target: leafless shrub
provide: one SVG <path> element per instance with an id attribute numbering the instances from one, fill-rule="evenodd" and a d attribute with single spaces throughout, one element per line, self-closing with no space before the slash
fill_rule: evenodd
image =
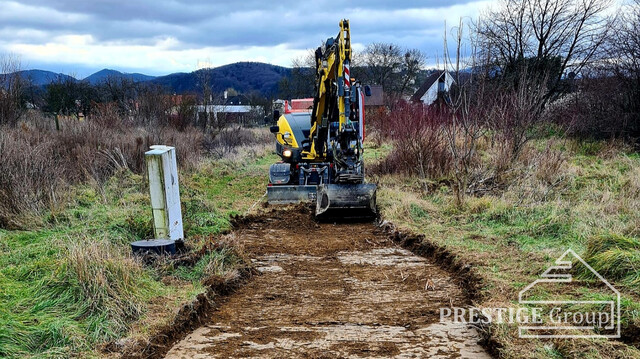
<path id="1" fill-rule="evenodd" d="M 0 125 L 6 124 L 11 126 L 15 125 L 24 111 L 25 107 L 23 103 L 23 98 L 27 83 L 22 77 L 20 73 L 20 62 L 17 57 L 10 55 L 4 55 L 0 57 Z"/>
<path id="2" fill-rule="evenodd" d="M 389 111 L 386 107 L 378 107 L 370 109 L 366 109 L 365 117 L 366 121 L 365 130 L 366 139 L 373 142 L 378 147 L 380 147 L 382 143 L 391 133 L 391 127 L 388 121 L 390 120 Z"/>
<path id="3" fill-rule="evenodd" d="M 563 152 L 551 149 L 548 145 L 547 147 L 540 155 L 536 164 L 536 175 L 537 179 L 549 185 L 555 185 L 561 177 L 561 170 L 566 162 L 566 157 Z"/>
<path id="4" fill-rule="evenodd" d="M 497 132 L 496 140 L 500 142 L 505 151 L 505 166 L 516 160 L 525 145 L 531 138 L 531 130 L 536 126 L 540 125 L 543 119 L 540 112 L 540 104 L 546 91 L 545 81 L 539 82 L 530 79 L 528 70 L 523 69 L 517 86 L 507 90 L 493 93 L 492 96 L 485 96 L 487 111 L 487 117 L 488 125 Z M 492 92 L 492 89 L 487 89 Z"/>
<path id="5" fill-rule="evenodd" d="M 478 156 L 478 143 L 487 133 L 487 103 L 490 98 L 488 88 L 487 73 L 473 74 L 469 81 L 463 81 L 460 72 L 465 57 L 463 53 L 464 24 L 461 19 L 455 33 L 456 54 L 452 58 L 447 51 L 444 57 L 444 63 L 455 71 L 456 87 L 449 93 L 449 98 L 443 105 L 447 107 L 449 114 L 449 119 L 445 132 L 448 148 L 452 158 L 453 188 L 457 207 L 463 205 L 467 192 L 476 191 L 493 177 L 487 176 L 479 165 Z M 471 37 L 470 68 L 476 68 L 479 63 L 476 40 Z M 446 31 L 444 38 L 445 48 L 448 48 Z"/>
<path id="6" fill-rule="evenodd" d="M 206 150 L 217 158 L 223 158 L 236 153 L 241 148 L 253 145 L 262 145 L 273 142 L 272 136 L 266 131 L 262 131 L 258 129 L 253 130 L 237 126 L 236 127 L 224 129 L 217 133 L 213 139 L 205 141 L 204 146 Z"/>
<path id="7" fill-rule="evenodd" d="M 454 57 L 446 53 L 444 60 L 448 67 L 453 69 L 456 82 L 447 102 L 451 114 L 449 125 L 445 127 L 450 151 L 453 158 L 454 191 L 458 206 L 463 204 L 465 194 L 472 194 L 498 190 L 506 185 L 508 171 L 510 172 L 526 144 L 531 138 L 534 128 L 541 125 L 543 118 L 541 114 L 548 91 L 548 78 L 553 75 L 548 68 L 537 69 L 538 62 L 518 64 L 513 74 L 505 76 L 511 70 L 507 67 L 501 70 L 503 75 L 496 74 L 494 54 L 487 51 L 486 34 L 480 30 L 470 31 L 468 40 L 464 39 L 464 24 L 461 20 L 455 32 L 456 52 Z M 479 145 L 483 142 L 490 144 L 492 157 L 491 161 L 479 161 L 478 156 Z M 461 76 L 460 67 L 469 67 L 475 70 L 469 75 Z M 469 55 L 462 54 L 467 40 L 470 50 Z M 520 0 L 508 0 L 506 4 L 513 4 Z"/>
<path id="8" fill-rule="evenodd" d="M 511 91 L 495 92 L 486 78 L 478 75 L 473 86 L 463 85 L 457 98 L 453 104 L 451 125 L 446 127 L 450 150 L 453 156 L 456 200 L 461 206 L 465 194 L 479 194 L 500 191 L 508 186 L 519 166 L 518 162 L 527 144 L 535 134 L 534 128 L 542 125 L 543 121 L 538 110 L 539 102 L 544 94 L 544 87 L 535 81 L 530 83 L 524 76 L 518 88 Z M 485 146 L 485 160 L 479 160 L 481 146 Z"/>
<path id="9" fill-rule="evenodd" d="M 97 123 L 101 127 L 106 128 L 119 126 L 123 125 L 122 117 L 119 112 L 118 105 L 114 102 L 107 103 L 101 103 L 93 105 L 93 111 L 94 113 L 90 121 Z"/>
<path id="10" fill-rule="evenodd" d="M 169 118 L 169 124 L 173 127 L 181 131 L 185 130 L 187 128 L 192 124 L 196 124 L 196 96 L 190 96 L 184 95 L 180 97 L 180 103 L 174 104 L 173 108 L 170 113 Z"/>
<path id="11" fill-rule="evenodd" d="M 374 174 L 401 173 L 418 176 L 422 179 L 434 179 L 441 178 L 449 174 L 452 157 L 448 151 L 445 137 L 444 126 L 448 114 L 436 108 L 427 107 L 422 104 L 415 104 L 404 102 L 398 102 L 390 113 L 380 112 L 375 120 L 379 129 L 378 132 L 394 142 L 394 150 L 387 158 L 369 169 Z"/>
<path id="12" fill-rule="evenodd" d="M 576 91 L 553 103 L 548 106 L 546 113 L 550 121 L 565 129 L 569 135 L 580 138 L 605 139 L 616 137 L 632 137 L 640 134 L 640 126 L 637 120 L 638 112 L 632 109 L 637 106 L 633 99 L 633 91 L 626 91 L 622 83 L 618 78 L 610 76 L 603 70 L 583 71 L 583 77 L 575 82 Z"/>

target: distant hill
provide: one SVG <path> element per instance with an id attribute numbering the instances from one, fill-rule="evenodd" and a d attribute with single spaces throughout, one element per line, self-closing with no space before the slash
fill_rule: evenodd
<path id="1" fill-rule="evenodd" d="M 101 83 L 105 81 L 110 77 L 131 79 L 134 82 L 140 82 L 152 80 L 156 78 L 155 76 L 151 76 L 138 73 L 123 73 L 119 71 L 110 69 L 103 69 L 85 78 L 84 81 L 88 81 L 90 84 L 95 85 Z"/>
<path id="2" fill-rule="evenodd" d="M 204 69 L 189 73 L 176 73 L 156 78 L 152 82 L 162 85 L 177 93 L 192 92 L 201 92 L 200 80 L 208 75 L 214 92 L 221 92 L 228 88 L 232 88 L 241 93 L 247 93 L 256 91 L 264 95 L 274 94 L 277 93 L 279 81 L 285 76 L 289 76 L 291 69 L 279 66 L 269 64 L 254 62 L 240 62 L 209 69 Z"/>
<path id="3" fill-rule="evenodd" d="M 54 72 L 42 70 L 35 69 L 33 70 L 24 70 L 18 72 L 22 78 L 28 81 L 33 85 L 38 86 L 43 86 L 48 84 L 52 82 L 65 81 L 69 80 L 76 81 L 76 79 L 71 76 Z"/>
<path id="4" fill-rule="evenodd" d="M 110 77 L 122 77 L 130 79 L 136 82 L 146 82 L 158 84 L 177 94 L 203 91 L 200 83 L 204 77 L 208 77 L 214 92 L 221 92 L 229 88 L 233 88 L 240 93 L 246 94 L 255 91 L 265 96 L 276 94 L 278 90 L 278 84 L 282 78 L 290 75 L 291 69 L 270 64 L 255 62 L 239 62 L 210 69 L 203 69 L 188 73 L 175 73 L 158 77 L 150 76 L 138 73 L 123 73 L 119 71 L 110 69 L 103 69 L 83 79 L 93 85 L 99 84 Z M 65 80 L 80 81 L 70 76 L 43 70 L 27 70 L 19 72 L 23 78 L 30 81 L 35 87 L 42 87 L 56 81 Z"/>

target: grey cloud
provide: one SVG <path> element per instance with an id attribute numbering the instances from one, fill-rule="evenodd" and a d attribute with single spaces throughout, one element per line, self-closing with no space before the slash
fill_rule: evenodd
<path id="1" fill-rule="evenodd" d="M 444 16 L 428 19 L 402 16 L 402 10 L 413 9 L 431 9 L 471 3 L 467 0 L 403 1 L 363 0 L 347 1 L 340 5 L 330 0 L 303 1 L 297 0 L 286 0 L 275 3 L 261 0 L 221 0 L 215 1 L 195 0 L 141 1 L 90 0 L 74 1 L 52 0 L 35 0 L 16 2 L 0 0 L 0 9 L 14 9 L 9 11 L 0 12 L 0 34 L 16 33 L 13 39 L 4 38 L 4 42 L 35 43 L 42 40 L 42 33 L 54 36 L 74 34 L 89 34 L 99 43 L 150 45 L 161 39 L 177 38 L 179 49 L 195 49 L 207 46 L 216 47 L 241 47 L 286 45 L 291 48 L 302 49 L 316 47 L 329 36 L 335 36 L 339 19 L 343 17 L 350 18 L 354 41 L 363 44 L 379 41 L 395 42 L 408 47 L 417 47 L 429 53 L 442 42 L 441 35 L 434 39 L 429 33 L 442 33 Z"/>
<path id="2" fill-rule="evenodd" d="M 218 0 L 214 1 L 200 0 L 181 0 L 157 1 L 149 0 L 131 1 L 97 0 L 89 1 L 85 0 L 75 1 L 51 0 L 34 0 L 21 2 L 25 4 L 51 8 L 62 12 L 86 14 L 113 20 L 121 20 L 144 19 L 152 21 L 181 24 L 190 21 L 199 21 L 209 18 L 237 12 L 243 12 L 258 9 L 273 11 L 275 17 L 270 20 L 277 20 L 278 14 L 289 11 L 302 11 L 308 18 L 316 16 L 317 13 L 329 11 L 333 13 L 343 12 L 348 15 L 346 10 L 355 8 L 380 9 L 387 10 L 403 8 L 436 8 L 468 3 L 468 0 L 412 0 L 406 1 L 368 0 L 347 1 L 343 4 L 328 0 L 312 1 L 286 0 L 275 2 L 260 0 Z"/>

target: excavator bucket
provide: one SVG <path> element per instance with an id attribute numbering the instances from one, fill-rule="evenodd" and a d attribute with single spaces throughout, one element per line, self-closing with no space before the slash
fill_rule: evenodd
<path id="1" fill-rule="evenodd" d="M 365 183 L 366 184 L 332 184 L 320 185 L 317 190 L 316 217 L 365 218 L 374 218 L 376 215 L 376 195 L 377 185 Z"/>

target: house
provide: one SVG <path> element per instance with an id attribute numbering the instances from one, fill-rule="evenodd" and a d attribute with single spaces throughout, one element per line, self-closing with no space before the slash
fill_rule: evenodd
<path id="1" fill-rule="evenodd" d="M 233 96 L 227 97 L 227 92 L 226 90 L 224 96 L 225 100 L 225 104 L 228 105 L 250 105 L 250 99 L 246 96 L 242 94 L 237 95 Z"/>
<path id="2" fill-rule="evenodd" d="M 370 90 L 371 92 L 371 96 L 366 97 L 364 103 L 365 101 L 365 107 L 377 107 L 384 106 L 384 93 L 382 85 L 369 85 Z"/>
<path id="3" fill-rule="evenodd" d="M 191 105 L 195 104 L 196 100 L 197 99 L 195 95 L 180 95 L 175 94 L 171 95 L 165 95 L 164 98 L 165 103 L 169 104 L 172 108 L 178 107 L 183 105 Z"/>
<path id="4" fill-rule="evenodd" d="M 206 118 L 216 121 L 221 121 L 227 123 L 233 123 L 245 125 L 252 125 L 264 120 L 264 110 L 262 106 L 258 106 L 252 105 L 249 97 L 242 94 L 238 94 L 230 96 L 228 91 L 224 91 L 221 98 L 216 98 L 210 97 L 210 102 L 215 102 L 204 105 L 199 105 L 195 106 L 197 122 L 199 122 Z"/>
<path id="5" fill-rule="evenodd" d="M 243 105 L 200 105 L 196 106 L 196 112 L 197 120 L 200 121 L 204 116 L 208 114 L 208 118 L 214 119 L 216 121 L 220 120 L 225 122 L 242 124 L 247 125 L 254 123 L 258 119 L 262 120 L 264 117 L 264 112 L 263 108 L 259 106 Z"/>
<path id="6" fill-rule="evenodd" d="M 449 91 L 452 85 L 455 82 L 453 76 L 447 71 L 438 70 L 432 73 L 425 81 L 411 98 L 411 102 L 421 102 L 427 105 L 430 105 L 438 99 L 438 94 L 450 92 Z"/>

